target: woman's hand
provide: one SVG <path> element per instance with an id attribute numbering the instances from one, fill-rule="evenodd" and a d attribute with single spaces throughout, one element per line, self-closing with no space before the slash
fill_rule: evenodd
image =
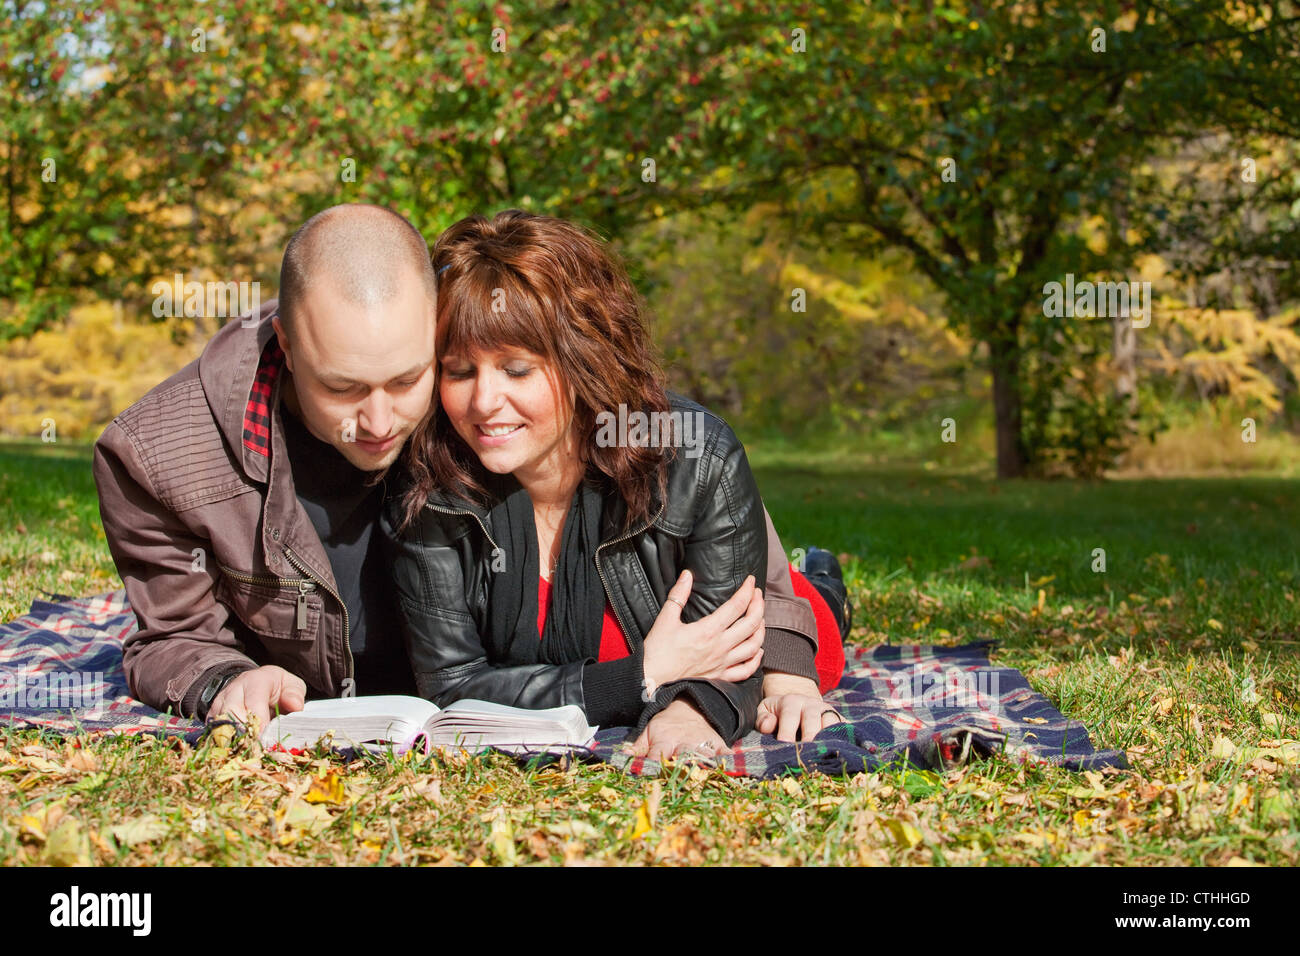
<path id="1" fill-rule="evenodd" d="M 844 721 L 842 716 L 824 702 L 815 682 L 807 678 L 781 673 L 767 673 L 763 681 L 763 698 L 757 710 L 756 729 L 763 734 L 775 734 L 779 741 L 792 742 L 798 739 L 809 741 L 824 728 Z"/>
<path id="2" fill-rule="evenodd" d="M 682 624 L 681 613 L 691 593 L 692 578 L 689 570 L 683 571 L 671 590 L 645 641 L 643 672 L 650 687 L 685 679 L 716 679 L 737 683 L 751 676 L 761 663 L 764 632 L 764 607 L 762 595 L 751 574 L 731 598 L 707 616 L 690 624 Z"/>
<path id="3" fill-rule="evenodd" d="M 631 747 L 633 756 L 659 760 L 685 753 L 697 753 L 704 756 L 712 756 L 726 747 L 725 743 L 704 717 L 689 701 L 677 697 L 652 718 Z"/>

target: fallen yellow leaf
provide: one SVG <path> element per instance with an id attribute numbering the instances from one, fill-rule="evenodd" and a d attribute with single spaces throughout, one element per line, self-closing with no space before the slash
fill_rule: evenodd
<path id="1" fill-rule="evenodd" d="M 548 832 L 559 837 L 579 839 L 595 839 L 599 837 L 599 831 L 589 823 L 579 820 L 566 820 L 556 823 L 548 824 L 543 828 Z"/>
<path id="2" fill-rule="evenodd" d="M 1216 736 L 1212 744 L 1210 755 L 1215 758 L 1224 759 L 1231 758 L 1237 747 L 1228 738 L 1221 736 Z"/>
<path id="3" fill-rule="evenodd" d="M 31 815 L 23 815 L 19 822 L 19 827 L 20 835 L 30 836 L 38 841 L 43 842 L 47 839 L 47 835 L 44 829 L 44 823 L 43 816 L 39 817 Z"/>
<path id="4" fill-rule="evenodd" d="M 647 809 L 647 803 L 644 801 L 638 804 L 635 816 L 635 824 L 631 834 L 630 838 L 634 840 L 639 839 L 651 832 L 653 828 L 649 813 Z"/>
<path id="5" fill-rule="evenodd" d="M 332 770 L 323 775 L 313 778 L 307 792 L 302 799 L 311 804 L 322 804 L 343 805 L 347 803 L 346 790 L 341 776 L 336 772 Z"/>
<path id="6" fill-rule="evenodd" d="M 922 843 L 922 835 L 916 827 L 906 822 L 895 819 L 882 820 L 881 825 L 890 835 L 897 845 L 912 848 Z"/>
<path id="7" fill-rule="evenodd" d="M 42 861 L 54 866 L 91 866 L 89 841 L 76 819 L 66 816 L 49 834 L 42 856 Z"/>
<path id="8" fill-rule="evenodd" d="M 139 843 L 148 842 L 166 836 L 170 830 L 169 825 L 156 815 L 149 814 L 109 827 L 106 831 L 122 846 L 132 846 Z"/>
<path id="9" fill-rule="evenodd" d="M 1057 840 L 1056 834 L 1041 830 L 1037 832 L 1024 832 L 1016 835 L 1015 839 L 1026 844 L 1028 846 L 1039 849 L 1043 848 L 1050 843 L 1054 844 Z"/>
<path id="10" fill-rule="evenodd" d="M 279 838 L 280 845 L 287 845 L 296 839 L 300 831 L 314 835 L 329 827 L 333 819 L 325 807 L 298 801 L 280 817 L 281 826 L 287 831 Z"/>

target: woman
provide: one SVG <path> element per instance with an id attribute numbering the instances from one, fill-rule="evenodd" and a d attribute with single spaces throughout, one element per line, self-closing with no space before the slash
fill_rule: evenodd
<path id="1" fill-rule="evenodd" d="M 407 448 L 405 493 L 394 498 L 385 519 L 417 686 L 423 695 L 441 704 L 469 697 L 534 708 L 579 704 L 593 724 L 637 727 L 634 752 L 656 758 L 690 749 L 708 753 L 731 743 L 750 729 L 809 735 L 837 720 L 810 680 L 770 674 L 766 690 L 762 671 L 763 600 L 754 583 L 766 580 L 766 518 L 743 448 L 729 427 L 700 406 L 665 391 L 633 290 L 618 262 L 584 231 L 560 220 L 508 210 L 490 221 L 475 215 L 453 226 L 437 241 L 433 259 L 439 279 L 436 341 L 438 402 Z"/>

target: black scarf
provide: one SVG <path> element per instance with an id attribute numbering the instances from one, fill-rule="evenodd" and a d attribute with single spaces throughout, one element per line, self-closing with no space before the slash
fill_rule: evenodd
<path id="1" fill-rule="evenodd" d="M 528 494 L 511 475 L 495 477 L 488 486 L 498 501 L 489 512 L 489 524 L 502 555 L 489 556 L 489 560 L 504 559 L 504 569 L 492 572 L 490 582 L 488 638 L 490 659 L 509 664 L 593 662 L 598 658 L 606 595 L 594 558 L 599 541 L 603 498 L 600 488 L 585 479 L 577 488 L 563 527 L 559 562 L 551 580 L 551 597 L 543 634 L 538 637 L 537 622 L 540 561 L 533 505 Z"/>

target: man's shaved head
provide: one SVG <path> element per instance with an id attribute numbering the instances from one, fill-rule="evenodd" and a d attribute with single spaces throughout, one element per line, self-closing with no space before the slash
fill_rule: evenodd
<path id="1" fill-rule="evenodd" d="M 327 282 L 332 293 L 358 306 L 376 306 L 394 300 L 403 281 L 418 278 L 430 300 L 434 301 L 436 283 L 427 242 L 408 220 L 386 208 L 365 204 L 345 204 L 328 208 L 312 217 L 291 237 L 282 258 L 278 302 L 281 321 L 290 337 L 307 289 L 314 283 Z"/>
<path id="2" fill-rule="evenodd" d="M 287 411 L 299 419 L 316 438 L 331 445 L 357 469 L 376 473 L 390 466 L 431 405 L 434 373 L 435 278 L 426 241 L 408 221 L 389 210 L 374 205 L 343 205 L 330 208 L 309 219 L 290 239 L 282 260 L 279 311 L 273 322 L 287 372 L 281 384 L 281 399 Z"/>

